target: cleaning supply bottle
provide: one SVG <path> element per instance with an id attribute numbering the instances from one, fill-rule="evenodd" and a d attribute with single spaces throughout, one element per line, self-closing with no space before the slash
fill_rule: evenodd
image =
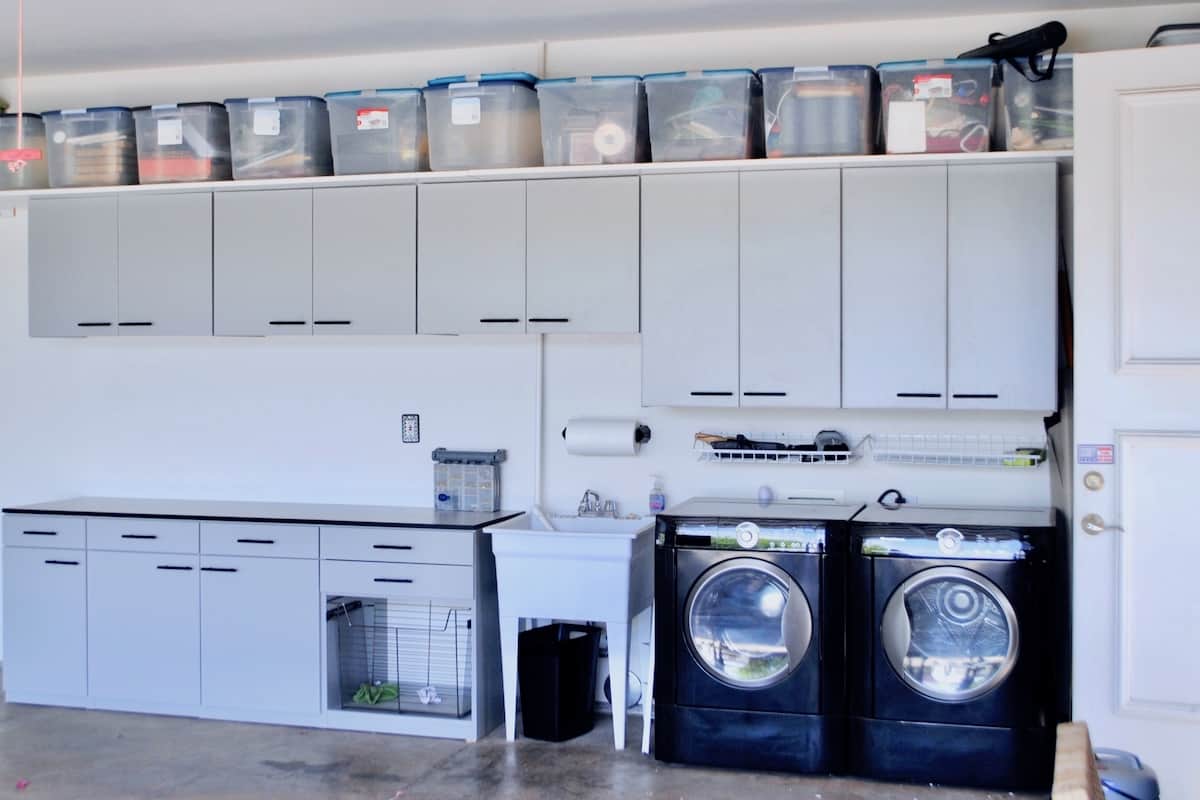
<path id="1" fill-rule="evenodd" d="M 649 497 L 649 509 L 651 514 L 655 514 L 662 513 L 666 507 L 666 499 L 663 490 L 661 477 L 657 475 L 652 475 L 653 482 Z"/>

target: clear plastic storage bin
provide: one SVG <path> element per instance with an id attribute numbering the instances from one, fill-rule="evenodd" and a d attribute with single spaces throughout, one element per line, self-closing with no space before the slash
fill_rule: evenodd
<path id="1" fill-rule="evenodd" d="M 886 153 L 920 153 L 984 152 L 990 150 L 995 121 L 995 64 L 989 59 L 952 59 L 885 63 L 878 66 L 881 89 L 882 128 Z"/>
<path id="2" fill-rule="evenodd" d="M 1003 67 L 1003 84 L 1006 148 L 1010 150 L 1071 149 L 1073 145 L 1073 56 L 1064 54 L 1055 59 L 1049 78 L 1040 79 L 1029 69 L 1024 59 L 1020 62 L 1025 74 L 1007 61 Z M 1049 66 L 1049 58 L 1040 58 L 1035 64 L 1043 73 Z"/>
<path id="3" fill-rule="evenodd" d="M 459 76 L 442 77 L 430 81 L 425 91 L 430 149 L 430 165 L 433 170 L 457 170 L 541 166 L 542 157 L 537 95 L 534 86 L 537 78 L 526 73 L 493 73 L 475 77 Z"/>
<path id="4" fill-rule="evenodd" d="M 763 85 L 766 156 L 772 157 L 872 154 L 876 149 L 879 84 L 875 70 L 868 66 L 831 66 L 827 67 L 786 67 L 759 70 Z"/>
<path id="5" fill-rule="evenodd" d="M 230 142 L 228 114 L 224 106 L 216 103 L 200 102 L 192 103 L 160 105 L 138 108 L 133 111 L 137 133 L 139 181 L 144 184 L 171 182 L 227 180 L 231 178 Z"/>
<path id="6" fill-rule="evenodd" d="M 645 161 L 649 151 L 647 111 L 644 84 L 639 76 L 598 76 L 589 78 L 566 78 L 539 81 L 536 87 L 540 109 L 542 144 L 545 166 L 555 166 L 615 163 L 622 164 Z"/>
<path id="7" fill-rule="evenodd" d="M 83 187 L 134 184 L 138 183 L 135 126 L 131 110 L 121 106 L 44 112 L 43 116 L 46 131 L 49 183 L 52 188 Z"/>
<path id="8" fill-rule="evenodd" d="M 326 94 L 335 175 L 410 172 L 428 169 L 428 145 L 424 99 L 419 89 L 404 88 L 338 92 Z"/>
<path id="9" fill-rule="evenodd" d="M 1147 43 L 1146 47 L 1174 46 L 1200 43 L 1200 23 L 1188 23 L 1186 24 L 1172 24 L 1159 26 L 1153 33 Z"/>
<path id="10" fill-rule="evenodd" d="M 652 160 L 656 162 L 698 160 L 742 159 L 760 156 L 762 152 L 762 130 L 763 120 L 761 84 L 756 74 L 747 69 L 652 74 L 645 77 L 649 116 Z"/>
<path id="11" fill-rule="evenodd" d="M 326 104 L 320 97 L 294 97 L 231 99 L 225 101 L 229 116 L 234 179 L 307 177 L 330 175 L 333 168 L 329 137 L 329 123 Z"/>
<path id="12" fill-rule="evenodd" d="M 35 114 L 24 114 L 19 117 L 14 114 L 0 114 L 0 190 L 22 190 L 48 188 L 48 176 L 45 131 L 42 118 Z M 20 147 L 18 151 L 18 129 L 22 133 Z"/>

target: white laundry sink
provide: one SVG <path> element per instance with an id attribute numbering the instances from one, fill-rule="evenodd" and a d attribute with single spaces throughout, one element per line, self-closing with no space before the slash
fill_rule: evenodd
<path id="1" fill-rule="evenodd" d="M 555 530 L 548 529 L 535 515 L 525 514 L 489 528 L 489 532 L 505 534 L 512 533 L 536 534 L 540 535 L 558 533 L 579 533 L 597 535 L 619 534 L 628 537 L 640 534 L 651 529 L 655 523 L 653 518 L 629 518 L 587 517 L 552 517 L 551 522 Z"/>

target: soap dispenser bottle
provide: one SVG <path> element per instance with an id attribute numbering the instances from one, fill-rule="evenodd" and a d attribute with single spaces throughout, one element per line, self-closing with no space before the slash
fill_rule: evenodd
<path id="1" fill-rule="evenodd" d="M 649 497 L 649 510 L 651 514 L 658 514 L 664 512 L 667 504 L 663 490 L 661 477 L 657 475 L 652 475 L 653 482 Z"/>

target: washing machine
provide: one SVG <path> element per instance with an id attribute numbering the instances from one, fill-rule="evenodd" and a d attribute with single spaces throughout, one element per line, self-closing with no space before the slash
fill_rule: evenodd
<path id="1" fill-rule="evenodd" d="M 838 772 L 843 766 L 845 733 L 845 561 L 850 519 L 863 507 L 859 504 L 767 503 L 693 499 L 658 516 L 656 531 L 656 647 L 654 748 L 658 760 L 701 765 L 817 773 Z"/>
<path id="2" fill-rule="evenodd" d="M 851 773 L 887 780 L 943 783 L 1001 789 L 1047 790 L 1051 783 L 1056 724 L 1067 717 L 1061 677 L 1068 664 L 1062 654 L 1070 633 L 1062 629 L 1064 591 L 1056 565 L 1058 529 L 1054 512 L 1040 509 L 888 508 L 876 505 L 864 509 L 852 522 L 848 614 L 849 719 L 848 764 Z"/>

